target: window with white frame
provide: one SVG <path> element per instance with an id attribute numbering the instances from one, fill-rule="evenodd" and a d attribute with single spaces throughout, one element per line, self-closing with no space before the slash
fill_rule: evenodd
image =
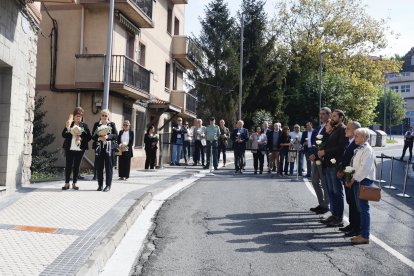
<path id="1" fill-rule="evenodd" d="M 410 72 L 402 72 L 401 75 L 404 76 L 410 76 Z"/>
<path id="2" fill-rule="evenodd" d="M 409 93 L 410 91 L 410 85 L 409 84 L 407 85 L 401 85 L 401 91 L 400 89 L 401 93 Z"/>
<path id="3" fill-rule="evenodd" d="M 390 86 L 390 88 L 388 89 L 395 91 L 399 92 L 397 91 L 399 91 L 399 86 L 398 85 L 396 86 Z"/>

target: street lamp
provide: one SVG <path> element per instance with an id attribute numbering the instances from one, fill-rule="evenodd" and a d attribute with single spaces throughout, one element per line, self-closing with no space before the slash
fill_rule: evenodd
<path id="1" fill-rule="evenodd" d="M 108 23 L 107 38 L 107 46 L 105 59 L 104 70 L 104 83 L 103 100 L 102 109 L 108 109 L 109 95 L 110 73 L 111 62 L 112 56 L 112 49 L 113 29 L 114 7 L 114 0 L 110 0 L 109 13 Z"/>
<path id="2" fill-rule="evenodd" d="M 238 111 L 238 117 L 240 121 L 242 118 L 242 111 L 241 113 L 242 105 L 242 100 L 243 92 L 242 94 L 243 78 L 242 74 L 243 72 L 243 54 L 244 34 L 244 15 L 242 12 L 241 17 L 241 33 L 240 52 L 240 72 L 239 81 L 240 79 L 239 88 L 239 92 Z"/>

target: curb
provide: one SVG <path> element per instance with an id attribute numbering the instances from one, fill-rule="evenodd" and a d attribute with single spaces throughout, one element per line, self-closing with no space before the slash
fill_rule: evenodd
<path id="1" fill-rule="evenodd" d="M 112 230 L 106 235 L 98 246 L 94 249 L 92 253 L 79 270 L 75 275 L 99 275 L 99 271 L 103 269 L 106 263 L 112 255 L 122 239 L 131 227 L 137 218 L 151 201 L 153 198 L 153 194 L 150 192 L 146 192 L 144 195 L 137 199 L 135 203 L 131 206 Z"/>
<path id="2" fill-rule="evenodd" d="M 118 246 L 126 234 L 143 211 L 154 198 L 154 196 L 171 186 L 171 182 L 168 185 L 159 187 L 149 192 L 145 192 L 143 195 L 136 199 L 135 203 L 134 203 L 111 230 L 102 240 L 101 242 L 93 251 L 82 266 L 75 275 L 80 276 L 99 276 L 100 273 L 104 268 L 107 262 L 111 257 Z M 186 177 L 191 177 L 200 172 L 198 171 L 190 174 Z M 184 179 L 180 179 L 179 183 Z"/>

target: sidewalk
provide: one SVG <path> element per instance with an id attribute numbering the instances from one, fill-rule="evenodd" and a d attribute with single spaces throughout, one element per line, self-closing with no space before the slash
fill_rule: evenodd
<path id="1" fill-rule="evenodd" d="M 167 166 L 163 169 L 153 171 L 131 170 L 130 178 L 126 181 L 117 180 L 118 171 L 114 171 L 113 183 L 111 191 L 106 193 L 97 191 L 97 181 L 90 181 L 91 176 L 87 176 L 84 181 L 78 181 L 79 191 L 72 190 L 62 191 L 63 181 L 57 181 L 32 184 L 19 190 L 14 194 L 1 198 L 0 204 L 0 275 L 96 275 L 110 257 L 121 240 L 145 207 L 149 204 L 154 197 L 169 188 L 177 186 L 185 180 L 197 175 L 202 170 L 202 166 L 177 166 L 171 167 Z M 233 151 L 227 153 L 227 165 L 233 162 Z M 246 151 L 246 157 L 251 158 L 251 153 Z M 218 168 L 222 168 L 221 161 Z"/>
<path id="2" fill-rule="evenodd" d="M 176 167 L 153 171 L 131 171 L 131 175 L 127 182 L 117 180 L 117 172 L 114 172 L 114 179 L 111 191 L 106 193 L 97 191 L 97 181 L 78 181 L 79 191 L 70 190 L 66 191 L 61 190 L 62 182 L 54 182 L 33 184 L 20 190 L 11 196 L 5 197 L 0 201 L 0 260 L 0 275 L 89 275 L 99 267 L 103 266 L 119 242 L 140 213 L 151 200 L 154 195 L 198 173 L 201 167 L 195 167 L 191 170 L 180 167 Z"/>

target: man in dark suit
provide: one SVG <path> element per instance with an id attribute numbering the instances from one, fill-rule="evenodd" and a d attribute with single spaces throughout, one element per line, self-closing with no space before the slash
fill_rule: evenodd
<path id="1" fill-rule="evenodd" d="M 316 140 L 316 135 L 328 136 L 325 129 L 326 122 L 328 121 L 331 115 L 331 110 L 327 107 L 323 107 L 320 111 L 319 116 L 321 124 L 318 128 L 313 131 L 311 139 L 312 145 L 312 149 L 310 150 L 310 154 L 309 159 L 313 161 L 312 168 L 312 183 L 318 200 L 319 206 L 309 209 L 318 214 L 323 214 L 329 211 L 329 203 L 328 192 L 325 180 L 325 177 L 322 169 L 322 165 L 319 165 L 315 162 L 319 160 L 317 155 Z"/>
<path id="2" fill-rule="evenodd" d="M 239 173 L 241 174 L 245 163 L 245 159 L 244 161 L 245 155 L 246 143 L 248 142 L 249 138 L 249 137 L 247 129 L 243 128 L 244 123 L 241 119 L 237 123 L 236 127 L 232 132 L 231 137 L 230 137 L 233 142 L 234 157 L 235 163 L 235 173 Z"/>
<path id="3" fill-rule="evenodd" d="M 318 151 L 318 157 L 324 159 L 324 163 L 326 166 L 325 175 L 329 196 L 330 210 L 332 214 L 330 217 L 322 221 L 330 227 L 343 227 L 344 197 L 344 192 L 342 183 L 337 177 L 338 168 L 336 167 L 342 159 L 347 142 L 345 134 L 346 125 L 344 125 L 345 115 L 342 110 L 337 109 L 332 112 L 331 119 L 333 123 L 333 130 L 326 143 L 324 149 Z"/>
<path id="4" fill-rule="evenodd" d="M 267 138 L 268 140 L 267 145 L 270 156 L 268 157 L 270 158 L 269 167 L 268 173 L 271 173 L 272 169 L 275 173 L 279 166 L 279 149 L 278 144 L 279 146 L 279 140 L 281 133 L 280 129 L 281 125 L 278 121 L 277 123 L 274 124 L 274 126 L 273 130 L 268 133 Z"/>
<path id="5" fill-rule="evenodd" d="M 310 153 L 311 155 L 312 143 L 312 137 L 313 131 L 314 131 L 312 122 L 307 122 L 306 125 L 306 130 L 302 133 L 302 137 L 300 142 L 303 147 L 303 148 L 305 155 L 306 160 L 307 172 L 306 177 L 311 177 L 311 160 L 309 159 Z"/>
<path id="6" fill-rule="evenodd" d="M 351 188 L 345 187 L 346 202 L 349 206 L 349 220 L 350 224 L 348 226 L 339 228 L 340 231 L 346 232 L 344 237 L 350 237 L 359 235 L 360 231 L 360 215 L 357 206 L 357 198 L 359 185 L 352 185 Z M 344 171 L 345 167 L 349 166 L 354 155 L 354 151 L 357 147 L 357 146 L 354 140 L 354 134 L 355 130 L 361 127 L 359 122 L 354 121 L 347 124 L 345 132 L 346 137 L 349 139 L 348 144 L 345 149 L 339 169 L 337 175 L 338 178 L 343 179 L 344 175 Z"/>

